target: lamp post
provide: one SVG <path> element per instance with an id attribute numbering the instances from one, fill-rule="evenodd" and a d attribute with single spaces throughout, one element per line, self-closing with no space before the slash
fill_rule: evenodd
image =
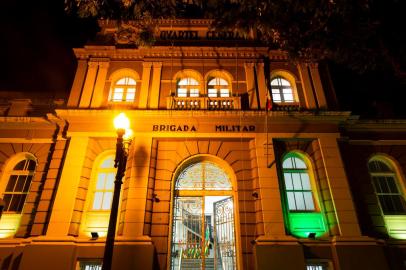
<path id="1" fill-rule="evenodd" d="M 119 203 L 121 187 L 122 183 L 122 179 L 125 173 L 126 165 L 128 154 L 128 149 L 131 143 L 130 137 L 132 132 L 129 128 L 129 120 L 124 113 L 120 113 L 114 120 L 114 125 L 116 129 L 117 133 L 116 153 L 115 158 L 115 162 L 114 167 L 117 168 L 117 171 L 114 184 L 114 188 L 110 215 L 107 235 L 102 267 L 102 270 L 110 270 L 112 265 L 113 250 L 114 246 L 115 237 L 115 233 L 117 221 Z"/>

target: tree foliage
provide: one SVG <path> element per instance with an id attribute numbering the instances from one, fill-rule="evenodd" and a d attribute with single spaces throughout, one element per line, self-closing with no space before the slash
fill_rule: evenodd
<path id="1" fill-rule="evenodd" d="M 271 49 L 282 49 L 290 55 L 291 59 L 310 62 L 324 60 L 331 60 L 337 63 L 343 64 L 357 71 L 363 71 L 380 68 L 391 69 L 400 74 L 404 68 L 401 64 L 406 62 L 406 42 L 403 24 L 401 22 L 403 6 L 402 0 L 311 0 L 305 1 L 285 0 L 139 0 L 66 0 L 66 11 L 77 14 L 82 17 L 90 17 L 119 20 L 124 22 L 128 20 L 144 20 L 151 21 L 156 18 L 208 18 L 213 19 L 213 27 L 220 28 L 233 29 L 243 34 L 256 31 L 258 39 Z"/>

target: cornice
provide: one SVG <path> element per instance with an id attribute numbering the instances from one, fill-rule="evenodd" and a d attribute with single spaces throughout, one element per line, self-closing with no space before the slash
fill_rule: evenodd
<path id="1" fill-rule="evenodd" d="M 117 48 L 114 46 L 86 46 L 83 48 L 77 48 L 73 49 L 75 54 L 78 59 L 88 59 L 92 58 L 92 62 L 96 60 L 93 58 L 108 58 L 112 60 L 140 60 L 146 58 L 204 58 L 239 59 L 257 59 L 265 56 L 269 56 L 271 60 L 287 60 L 287 53 L 280 51 L 268 51 L 268 48 L 264 47 L 240 47 L 236 48 L 224 47 L 189 47 L 185 46 L 179 47 L 161 46 L 157 46 L 149 48 L 142 47 L 137 49 L 125 49 Z"/>

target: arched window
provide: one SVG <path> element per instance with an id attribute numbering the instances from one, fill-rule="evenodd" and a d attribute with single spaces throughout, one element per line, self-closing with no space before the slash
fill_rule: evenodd
<path id="1" fill-rule="evenodd" d="M 21 160 L 12 168 L 7 184 L 3 193 L 4 208 L 3 212 L 16 213 L 21 213 L 33 178 L 36 166 L 36 163 L 33 159 L 27 158 L 22 160 Z"/>
<path id="2" fill-rule="evenodd" d="M 131 77 L 126 76 L 119 79 L 114 82 L 112 86 L 110 97 L 110 102 L 132 102 L 135 100 L 136 86 L 137 84 L 135 79 Z"/>
<path id="3" fill-rule="evenodd" d="M 289 211 L 316 211 L 316 206 L 308 168 L 305 162 L 301 156 L 296 153 L 292 152 L 284 156 L 282 164 L 284 184 L 288 203 L 288 207 Z"/>
<path id="4" fill-rule="evenodd" d="M 90 207 L 90 211 L 96 211 L 100 210 L 103 211 L 107 211 L 111 209 L 112 198 L 114 186 L 114 182 L 116 169 L 114 167 L 114 156 L 112 155 L 107 157 L 102 161 L 97 169 L 96 176 L 93 199 Z"/>
<path id="5" fill-rule="evenodd" d="M 273 102 L 278 103 L 291 103 L 296 101 L 291 83 L 287 80 L 281 77 L 275 77 L 271 82 L 272 96 Z"/>
<path id="6" fill-rule="evenodd" d="M 89 192 L 86 199 L 85 212 L 81 225 L 81 233 L 91 237 L 91 232 L 97 232 L 99 236 L 103 237 L 106 236 L 110 214 L 111 207 L 114 187 L 114 183 L 116 172 L 116 168 L 114 168 L 114 154 L 108 152 L 98 157 L 95 161 L 91 177 L 91 181 L 89 185 Z"/>
<path id="7" fill-rule="evenodd" d="M 230 95 L 229 83 L 224 79 L 219 77 L 217 77 L 209 79 L 208 84 L 208 97 L 229 97 Z"/>
<path id="8" fill-rule="evenodd" d="M 181 78 L 177 83 L 177 97 L 199 97 L 199 82 L 195 79 L 191 77 Z"/>
<path id="9" fill-rule="evenodd" d="M 374 158 L 369 161 L 368 166 L 369 171 L 375 191 L 379 200 L 379 203 L 384 214 L 387 215 L 406 215 L 406 202 L 400 186 L 399 187 L 398 177 L 394 169 L 389 162 L 383 159 L 379 158 Z"/>

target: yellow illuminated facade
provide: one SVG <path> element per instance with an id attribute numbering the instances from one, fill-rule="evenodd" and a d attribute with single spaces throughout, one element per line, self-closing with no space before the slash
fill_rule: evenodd
<path id="1" fill-rule="evenodd" d="M 105 244 L 116 169 L 114 165 L 118 120 L 124 115 L 129 119 L 121 126 L 132 139 L 121 191 L 113 260 L 113 269 L 315 269 L 319 270 L 360 269 L 403 269 L 406 258 L 406 207 L 405 198 L 406 142 L 402 136 L 406 130 L 406 121 L 357 120 L 350 112 L 339 111 L 331 83 L 322 65 L 290 62 L 285 53 L 262 47 L 253 36 L 243 39 L 233 35 L 224 40 L 212 39 L 219 34 L 209 29 L 210 20 L 161 20 L 156 43 L 153 47 L 136 47 L 125 39 L 125 31 L 113 21 L 100 21 L 99 41 L 74 50 L 78 64 L 70 93 L 65 102 L 57 102 L 55 109 L 36 114 L 39 105 L 27 99 L 10 99 L 0 105 L 0 189 L 3 209 L 0 220 L 0 269 L 100 269 Z M 267 98 L 272 98 L 272 109 L 267 106 Z"/>

